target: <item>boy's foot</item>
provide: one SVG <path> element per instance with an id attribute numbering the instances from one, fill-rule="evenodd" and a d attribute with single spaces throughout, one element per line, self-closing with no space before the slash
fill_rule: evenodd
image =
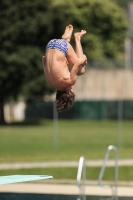
<path id="1" fill-rule="evenodd" d="M 81 32 L 78 32 L 74 33 L 74 38 L 77 39 L 81 39 L 82 37 L 82 36 L 86 34 L 86 31 L 85 30 L 81 30 Z"/>
<path id="2" fill-rule="evenodd" d="M 62 34 L 62 39 L 64 39 L 68 42 L 70 42 L 70 41 L 72 34 L 73 30 L 73 26 L 72 25 L 68 25 L 67 27 L 66 25 L 66 28 L 63 35 Z"/>

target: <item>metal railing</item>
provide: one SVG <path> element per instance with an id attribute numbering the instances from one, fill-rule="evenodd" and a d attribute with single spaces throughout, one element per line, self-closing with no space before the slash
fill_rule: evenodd
<path id="1" fill-rule="evenodd" d="M 98 181 L 98 185 L 104 188 L 110 188 L 112 192 L 112 199 L 114 200 L 118 200 L 117 192 L 118 182 L 118 151 L 117 147 L 116 147 L 112 145 L 108 146 L 103 162 L 99 176 Z M 111 150 L 114 150 L 115 153 L 114 162 L 115 160 L 114 165 L 115 170 L 114 173 L 114 186 L 108 185 L 103 185 L 101 182 L 104 172 L 106 165 L 107 159 L 108 161 L 109 154 Z"/>
<path id="2" fill-rule="evenodd" d="M 79 196 L 77 200 L 86 200 L 85 190 L 86 180 L 86 162 L 84 157 L 82 155 L 79 160 L 78 170 L 77 175 L 77 185 L 79 188 Z"/>

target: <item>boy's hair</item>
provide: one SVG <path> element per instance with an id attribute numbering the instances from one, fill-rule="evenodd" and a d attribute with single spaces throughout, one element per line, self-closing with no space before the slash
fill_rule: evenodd
<path id="1" fill-rule="evenodd" d="M 73 93 L 69 94 L 69 92 L 68 94 L 66 90 L 63 91 L 57 90 L 56 95 L 56 103 L 57 111 L 60 112 L 67 110 L 69 110 L 72 106 L 75 99 L 75 94 Z"/>

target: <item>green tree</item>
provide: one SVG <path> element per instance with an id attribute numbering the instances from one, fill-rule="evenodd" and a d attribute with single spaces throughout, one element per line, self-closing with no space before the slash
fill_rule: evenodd
<path id="1" fill-rule="evenodd" d="M 112 0 L 123 8 L 126 9 L 127 9 L 127 7 L 129 3 L 133 3 L 133 0 Z"/>
<path id="2" fill-rule="evenodd" d="M 28 99 L 34 96 L 41 97 L 46 93 L 53 91 L 53 89 L 48 86 L 45 81 L 42 66 L 41 57 L 45 52 L 45 46 L 47 42 L 50 38 L 51 33 L 53 32 L 52 27 L 48 25 L 53 22 L 52 21 L 53 16 L 50 11 L 51 1 L 49 0 L 45 0 L 45 4 L 42 0 L 35 1 L 25 0 L 21 2 L 13 0 L 1 0 L 0 9 L 0 39 L 1 43 L 0 54 L 0 123 L 5 123 L 3 112 L 3 108 L 4 102 L 11 98 L 15 99 L 21 94 L 25 95 Z"/>
<path id="3" fill-rule="evenodd" d="M 124 40 L 126 35 L 127 25 L 127 20 L 125 17 L 125 12 L 116 4 L 110 0 L 76 0 L 74 1 L 70 0 L 64 1 L 58 0 L 54 0 L 54 31 L 59 30 L 61 36 L 62 30 L 67 24 L 71 23 L 75 26 L 75 31 L 82 29 L 86 29 L 87 34 L 82 41 L 85 53 L 89 59 L 100 59 L 104 57 L 113 58 L 117 57 L 119 52 L 122 51 L 124 44 Z M 64 27 L 61 26 L 64 25 Z"/>

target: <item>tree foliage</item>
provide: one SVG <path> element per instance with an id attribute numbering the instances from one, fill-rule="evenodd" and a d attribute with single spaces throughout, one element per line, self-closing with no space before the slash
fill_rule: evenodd
<path id="1" fill-rule="evenodd" d="M 50 38 L 50 34 L 53 32 L 52 27 L 48 25 L 52 23 L 53 14 L 50 12 L 51 0 L 45 0 L 45 3 L 41 0 L 36 1 L 36 0 L 31 1 L 27 0 L 21 1 L 23 2 L 12 0 L 1 0 L 0 9 L 0 39 L 1 43 L 0 56 L 0 102 L 1 114 L 2 116 L 3 103 L 11 98 L 17 98 L 19 94 L 23 94 L 26 98 L 30 99 L 34 97 L 41 98 L 47 93 L 48 93 L 54 90 L 46 84 L 44 77 L 41 58 L 45 53 L 45 46 L 47 42 Z M 4 121 L 4 119 L 1 120 Z"/>
<path id="2" fill-rule="evenodd" d="M 83 45 L 85 53 L 89 59 L 99 59 L 104 57 L 113 58 L 118 56 L 118 52 L 122 51 L 124 44 L 124 40 L 126 35 L 127 25 L 127 21 L 125 18 L 125 14 L 123 10 L 117 5 L 110 0 L 74 0 L 76 1 L 66 0 L 68 1 L 55 0 L 54 3 L 55 7 L 54 8 L 54 30 L 59 30 L 61 35 L 62 29 L 62 24 L 64 24 L 64 28 L 67 24 L 71 23 L 75 26 L 75 31 L 79 31 L 81 29 L 86 29 L 87 35 L 83 39 Z"/>
<path id="3" fill-rule="evenodd" d="M 133 0 L 113 0 L 113 1 L 123 8 L 126 9 L 127 9 L 127 7 L 129 3 L 133 3 Z"/>
<path id="4" fill-rule="evenodd" d="M 0 67 L 3 74 L 1 80 L 1 85 L 2 90 L 0 92 L 0 96 L 6 98 L 12 95 L 15 97 L 18 95 L 19 91 L 22 91 L 24 85 L 28 83 L 32 80 L 32 81 L 38 79 L 38 76 L 44 76 L 42 72 L 42 68 L 41 57 L 45 52 L 45 46 L 47 42 L 48 35 L 53 31 L 49 28 L 49 24 L 51 20 L 52 16 L 49 11 L 50 7 L 50 1 L 47 0 L 47 3 L 43 4 L 41 0 L 35 1 L 30 1 L 24 0 L 23 2 L 10 0 L 6 1 L 2 0 L 2 3 L 0 8 L 1 22 L 2 27 L 1 28 L 2 31 L 0 32 L 1 46 L 0 57 L 1 65 Z M 43 91 L 40 91 L 40 94 L 43 95 L 47 89 L 46 83 L 41 82 Z"/>

